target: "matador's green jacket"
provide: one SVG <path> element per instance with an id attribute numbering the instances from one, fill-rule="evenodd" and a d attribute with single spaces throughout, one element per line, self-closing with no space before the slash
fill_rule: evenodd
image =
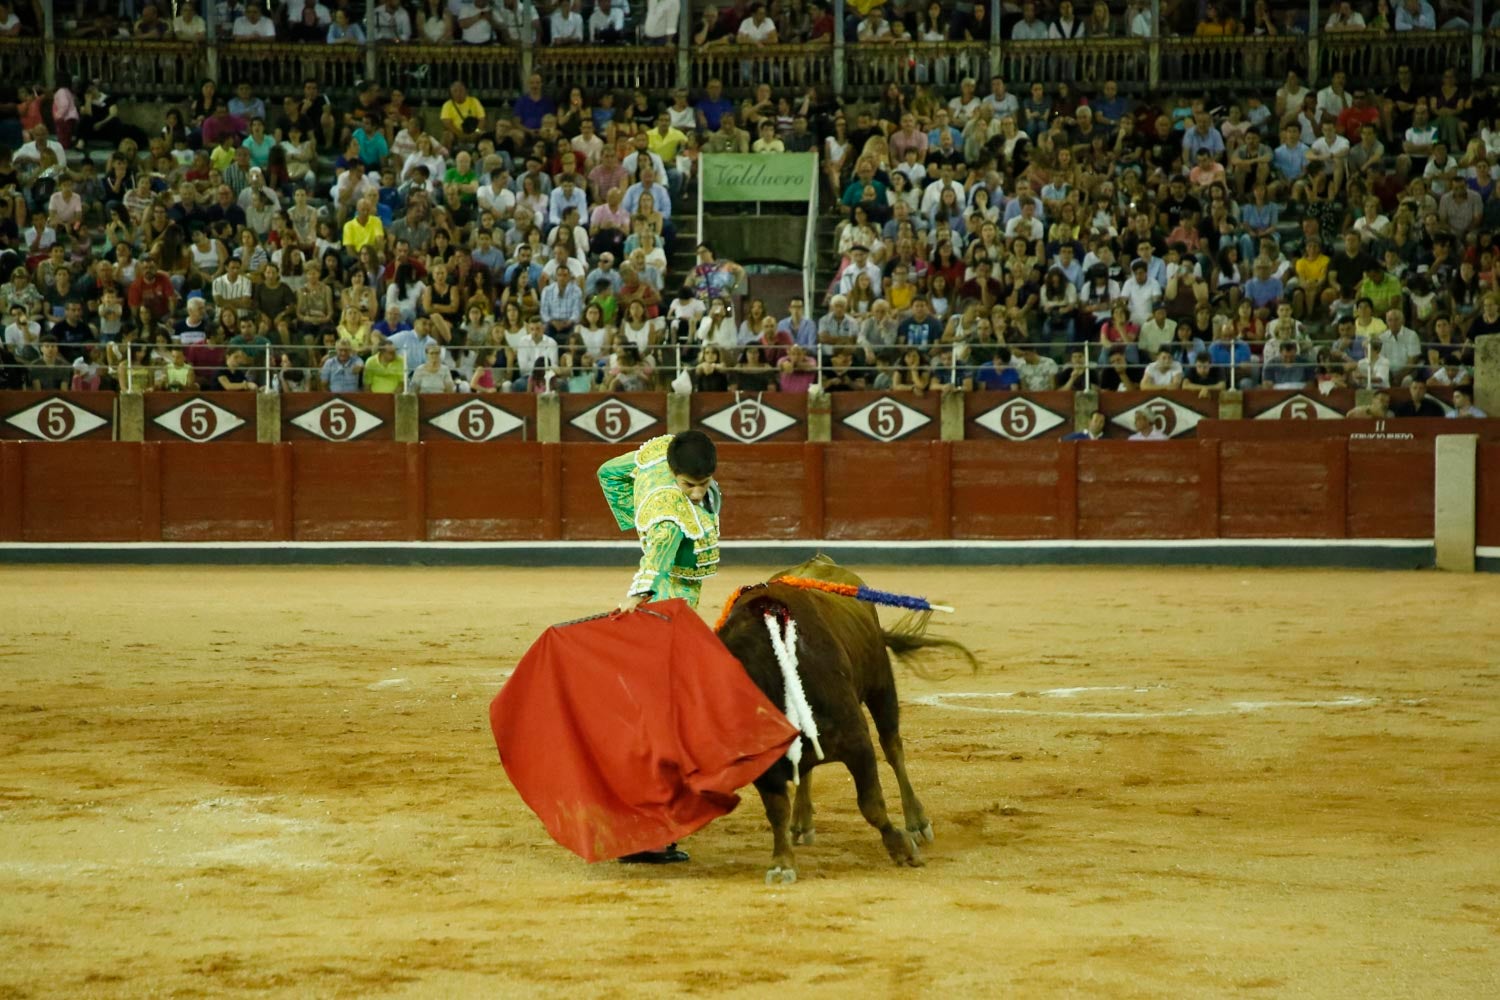
<path id="1" fill-rule="evenodd" d="M 652 600 L 679 597 L 696 609 L 703 580 L 715 574 L 719 558 L 719 512 L 722 498 L 717 482 L 712 482 L 701 504 L 695 504 L 678 488 L 665 456 L 673 436 L 667 434 L 648 441 L 634 452 L 609 460 L 597 472 L 606 498 L 622 531 L 635 528 L 643 549 L 638 571 L 629 585 L 628 596 L 649 595 Z"/>

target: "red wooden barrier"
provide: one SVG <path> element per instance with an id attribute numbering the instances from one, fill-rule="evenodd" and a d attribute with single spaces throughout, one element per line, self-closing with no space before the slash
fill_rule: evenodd
<path id="1" fill-rule="evenodd" d="M 1213 537 L 1217 534 L 1217 489 L 1204 484 L 1201 451 L 1212 446 L 1206 443 L 1099 441 L 1078 449 L 1078 538 L 1105 539 Z M 1205 535 L 1207 525 L 1215 527 Z"/>
<path id="2" fill-rule="evenodd" d="M 1073 482 L 1078 444 L 1060 442 L 1002 443 L 991 440 L 952 442 L 951 452 L 952 537 L 959 538 L 1049 539 L 1073 537 L 1076 530 L 1076 490 L 1063 488 Z"/>
<path id="3" fill-rule="evenodd" d="M 1476 541 L 1479 546 L 1500 546 L 1500 442 L 1481 442 L 1479 446 L 1476 506 Z"/>
<path id="4" fill-rule="evenodd" d="M 1285 537 L 1338 538 L 1345 537 L 1345 488 L 1346 442 L 1335 437 L 1320 441 L 1289 441 L 1270 446 L 1257 442 L 1218 441 L 1220 495 L 1219 534 L 1227 538 Z"/>
<path id="5" fill-rule="evenodd" d="M 544 445 L 510 440 L 476 445 L 449 440 L 425 442 L 420 449 L 426 456 L 424 491 L 426 537 L 437 540 L 532 540 L 558 537 L 549 530 L 545 498 L 556 495 L 555 483 L 550 490 L 541 488 L 546 476 L 558 474 L 555 465 L 550 471 L 544 458 Z"/>
<path id="6" fill-rule="evenodd" d="M 1431 537 L 1433 529 L 1434 485 L 1434 441 L 1360 440 L 1348 441 L 1348 471 L 1346 479 L 1348 502 L 1348 535 L 1357 538 L 1412 538 Z"/>
<path id="7" fill-rule="evenodd" d="M 1430 538 L 1433 512 L 1433 441 L 1329 438 L 1317 441 L 1039 442 L 963 441 L 725 444 L 720 452 L 726 538 L 899 540 L 941 538 Z M 600 496 L 595 470 L 629 445 L 546 445 L 508 439 L 480 444 L 436 440 L 423 443 L 302 441 L 285 444 L 77 441 L 53 444 L 0 440 L 0 539 L 11 541 L 104 541 L 616 539 L 623 537 Z M 1500 442 L 1481 444 L 1478 499 L 1480 544 L 1500 544 Z"/>
<path id="8" fill-rule="evenodd" d="M 279 455 L 290 455 L 290 446 L 219 442 L 209 446 L 165 442 L 141 447 L 143 451 L 157 455 L 160 540 L 179 542 L 230 541 L 234 540 L 267 541 L 289 538 L 288 526 L 278 527 L 277 509 L 282 488 L 290 487 L 276 472 Z"/>
<path id="9" fill-rule="evenodd" d="M 1294 441 L 1319 440 L 1331 437 L 1381 439 L 1427 439 L 1450 434 L 1474 434 L 1486 440 L 1500 440 L 1500 419 L 1390 418 L 1382 420 L 1320 420 L 1230 421 L 1208 420 L 1198 425 L 1199 436 L 1230 440 L 1267 441 Z"/>

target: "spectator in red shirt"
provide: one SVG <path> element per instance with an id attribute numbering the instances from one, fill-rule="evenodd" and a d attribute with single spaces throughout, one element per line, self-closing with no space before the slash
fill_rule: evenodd
<path id="1" fill-rule="evenodd" d="M 1357 89 L 1354 93 L 1354 103 L 1339 113 L 1337 120 L 1338 131 L 1347 138 L 1352 145 L 1360 142 L 1362 126 L 1368 124 L 1380 127 L 1382 115 L 1367 89 Z"/>
<path id="2" fill-rule="evenodd" d="M 166 317 L 172 309 L 176 294 L 170 279 L 159 271 L 155 260 L 148 255 L 141 263 L 137 276 L 130 286 L 127 299 L 132 311 L 138 310 L 142 305 L 146 306 L 155 318 L 160 320 Z"/>

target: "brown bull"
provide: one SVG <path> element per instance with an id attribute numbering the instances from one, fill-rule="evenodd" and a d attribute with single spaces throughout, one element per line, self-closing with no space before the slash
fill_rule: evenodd
<path id="1" fill-rule="evenodd" d="M 718 633 L 724 645 L 739 659 L 756 685 L 777 705 L 786 705 L 783 677 L 764 619 L 789 614 L 797 623 L 796 657 L 804 691 L 818 729 L 824 758 L 820 761 L 804 735 L 800 779 L 794 809 L 786 787 L 793 778 L 792 764 L 784 757 L 755 781 L 773 831 L 774 847 L 767 883 L 796 881 L 792 843 L 813 844 L 814 834 L 810 770 L 819 763 L 839 760 L 851 771 L 861 812 L 878 833 L 896 864 L 921 865 L 918 841 L 932 842 L 933 829 L 908 777 L 899 727 L 899 703 L 889 652 L 913 653 L 937 646 L 955 649 L 974 663 L 973 653 L 954 641 L 924 636 L 925 615 L 909 626 L 883 631 L 875 607 L 862 601 L 776 582 L 783 577 L 802 577 L 861 586 L 861 578 L 822 555 L 773 577 L 765 586 L 748 589 L 737 599 Z M 874 752 L 860 704 L 870 710 L 885 758 L 895 773 L 902 799 L 904 830 L 895 829 L 888 816 Z"/>

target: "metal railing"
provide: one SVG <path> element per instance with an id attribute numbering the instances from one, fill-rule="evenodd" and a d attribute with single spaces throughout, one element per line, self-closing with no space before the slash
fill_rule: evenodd
<path id="1" fill-rule="evenodd" d="M 219 45 L 218 50 L 218 80 L 236 83 L 247 82 L 277 93 L 298 91 L 305 79 L 316 79 L 325 90 L 350 91 L 366 71 L 366 51 L 360 47 L 349 45 L 235 42 Z"/>
<path id="2" fill-rule="evenodd" d="M 522 82 L 520 53 L 505 46 L 483 47 L 447 45 L 387 45 L 376 48 L 377 80 L 388 89 L 401 89 L 408 97 L 422 101 L 442 101 L 447 99 L 449 86 L 456 79 L 463 79 L 471 91 L 482 95 L 513 94 L 520 90 Z"/>
<path id="3" fill-rule="evenodd" d="M 788 88 L 803 90 L 809 87 L 830 88 L 833 82 L 832 70 L 833 48 L 826 43 L 757 46 L 720 45 L 693 50 L 690 77 L 692 86 L 700 89 L 716 78 L 733 91 L 747 93 L 763 82 L 779 89 Z"/>
<path id="4" fill-rule="evenodd" d="M 718 45 L 695 49 L 685 40 L 677 46 L 396 45 L 371 43 L 366 46 L 212 40 L 206 43 L 32 38 L 0 39 L 0 58 L 14 79 L 104 78 L 121 91 L 148 96 L 176 96 L 202 76 L 224 83 L 247 81 L 272 90 L 292 92 L 307 78 L 315 78 L 329 91 L 346 91 L 367 74 L 420 100 L 444 99 L 449 81 L 462 78 L 480 98 L 511 97 L 533 69 L 543 72 L 552 89 L 576 85 L 592 91 L 641 89 L 658 93 L 676 87 L 701 88 L 711 79 L 720 79 L 732 96 L 744 96 L 764 82 L 779 90 L 813 88 L 846 96 L 875 97 L 890 83 L 953 89 L 964 76 L 981 80 L 998 71 L 1019 94 L 1025 85 L 1069 83 L 1090 91 L 1105 80 L 1115 80 L 1124 92 L 1278 87 L 1288 69 L 1300 69 L 1316 84 L 1342 69 L 1355 81 L 1381 82 L 1400 64 L 1411 65 L 1418 80 L 1430 81 L 1451 67 L 1467 79 L 1500 69 L 1500 31 L 1475 31 L 1315 33 L 1311 35 L 1078 39 L 1065 41 L 830 44 L 826 41 L 768 46 Z"/>
<path id="5" fill-rule="evenodd" d="M 677 51 L 665 46 L 630 47 L 590 46 L 539 47 L 535 53 L 534 68 L 547 79 L 582 88 L 590 94 L 604 90 L 619 91 L 643 90 L 654 95 L 672 89 L 677 83 Z"/>
<path id="6" fill-rule="evenodd" d="M 176 100 L 196 91 L 198 83 L 207 73 L 205 46 L 189 42 L 133 40 L 127 43 L 90 39 L 59 39 L 56 45 L 57 74 L 64 80 L 104 80 L 133 94 Z"/>
<path id="7" fill-rule="evenodd" d="M 962 387 L 1000 347 L 1019 352 L 1021 344 L 957 340 L 918 345 L 857 343 L 843 346 L 853 351 L 853 371 L 873 380 L 883 364 L 887 369 L 905 352 L 915 350 L 940 384 Z M 244 370 L 258 389 L 276 391 L 311 391 L 321 389 L 319 373 L 332 348 L 306 344 L 206 345 L 224 353 L 242 349 L 251 360 Z M 685 370 L 691 374 L 702 360 L 705 348 L 715 349 L 731 380 L 753 371 L 758 378 L 770 377 L 770 389 L 777 386 L 776 368 L 744 368 L 748 348 L 785 355 L 789 347 L 745 343 L 731 348 L 697 342 L 673 341 L 649 345 L 641 356 L 648 386 L 651 391 L 670 391 L 672 380 Z M 1100 373 L 1112 370 L 1111 350 L 1122 345 L 1091 340 L 1033 340 L 1042 355 L 1051 356 L 1066 368 L 1073 352 L 1083 351 L 1082 376 L 1069 388 L 1088 392 L 1100 385 Z M 452 367 L 448 369 L 464 390 L 479 391 L 467 386 L 478 352 L 497 351 L 497 362 L 492 368 L 497 391 L 507 391 L 522 375 L 504 344 L 443 344 Z M 103 387 L 133 385 L 149 391 L 166 389 L 162 382 L 163 362 L 134 366 L 126 351 L 126 359 L 111 367 L 99 362 L 101 375 L 108 375 Z M 1217 364 L 1228 388 L 1264 388 L 1262 375 L 1275 358 L 1255 358 L 1249 361 Z M 1402 373 L 1409 374 L 1432 367 L 1426 355 L 1431 350 L 1445 352 L 1472 348 L 1464 343 L 1421 342 L 1420 353 Z M 1300 353 L 1295 362 L 1303 366 L 1311 389 L 1319 351 L 1329 342 L 1314 341 L 1311 350 Z M 59 345 L 69 356 L 85 351 L 120 350 L 118 341 Z M 837 347 L 823 344 L 819 350 L 807 349 L 809 358 L 823 357 L 815 372 L 819 383 L 829 371 L 828 358 Z M 1238 339 L 1215 343 L 1233 359 L 1243 345 L 1253 351 L 1265 342 Z M 559 357 L 569 356 L 574 371 L 580 371 L 585 352 L 578 344 L 560 344 Z M 1133 381 L 1139 383 L 1146 367 L 1156 359 L 1139 352 L 1136 360 L 1126 362 Z M 1354 362 L 1348 388 L 1363 388 L 1363 363 Z M 592 392 L 604 392 L 608 373 L 601 366 Z M 953 351 L 940 372 L 933 356 L 944 350 Z M 136 342 L 136 346 L 166 350 L 183 345 Z M 34 369 L 32 364 L 0 364 L 0 369 Z M 218 391 L 218 385 L 195 384 L 194 391 Z M 359 349 L 353 355 L 365 360 L 373 349 Z M 284 375 L 295 371 L 301 377 L 289 385 Z M 1185 358 L 1179 359 L 1185 372 L 1191 363 Z M 71 359 L 59 359 L 58 366 L 71 365 Z M 146 376 L 132 374 L 131 369 L 148 371 Z M 1172 345 L 1185 353 L 1189 345 Z"/>
<path id="8" fill-rule="evenodd" d="M 1147 89 L 1150 84 L 1150 46 L 1146 39 L 1085 39 L 1061 41 L 1006 42 L 1000 49 L 1000 75 L 1011 81 L 1013 90 L 1024 96 L 1023 86 L 1032 82 L 1082 84 L 1093 87 L 1107 80 L 1114 80 L 1128 93 Z"/>
<path id="9" fill-rule="evenodd" d="M 1323 34 L 1319 46 L 1319 78 L 1327 80 L 1334 72 L 1345 71 L 1351 84 L 1366 83 L 1384 86 L 1394 78 L 1396 67 L 1410 64 L 1414 76 L 1421 79 L 1439 78 L 1446 69 L 1454 69 L 1463 80 L 1475 75 L 1473 71 L 1473 33 L 1466 31 L 1384 32 L 1363 31 Z M 1494 51 L 1492 32 L 1486 39 L 1487 53 Z"/>

